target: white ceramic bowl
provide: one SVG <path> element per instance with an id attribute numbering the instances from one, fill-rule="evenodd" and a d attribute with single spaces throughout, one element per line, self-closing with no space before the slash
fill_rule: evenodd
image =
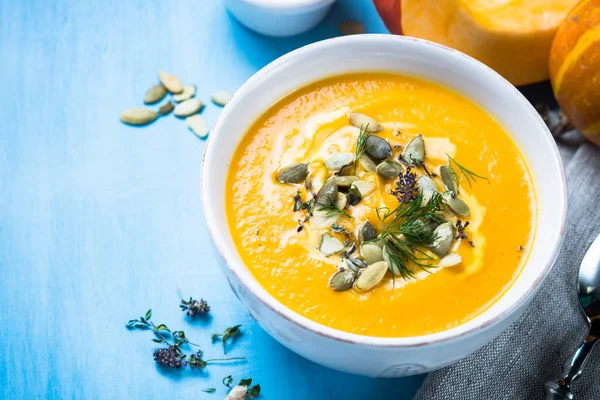
<path id="1" fill-rule="evenodd" d="M 561 160 L 555 143 L 542 119 L 520 92 L 498 74 L 480 62 L 459 52 L 434 43 L 412 38 L 388 35 L 358 35 L 319 42 L 289 53 L 266 66 L 243 85 L 223 111 L 212 132 L 206 148 L 202 179 L 203 202 L 206 222 L 217 250 L 223 260 L 222 267 L 234 292 L 257 322 L 272 336 L 282 344 L 301 355 L 320 364 L 352 373 L 381 377 L 395 377 L 431 371 L 459 360 L 492 340 L 522 314 L 553 264 L 562 240 L 566 210 L 566 184 Z M 344 332 L 321 325 L 295 313 L 274 299 L 250 274 L 237 252 L 228 228 L 225 211 L 225 190 L 227 170 L 236 148 L 250 125 L 273 104 L 294 90 L 322 78 L 356 71 L 386 71 L 417 76 L 436 82 L 461 93 L 485 109 L 506 128 L 523 153 L 529 165 L 535 187 L 537 208 L 536 228 L 530 256 L 518 279 L 494 305 L 477 317 L 455 328 L 425 336 L 398 338 L 367 337 Z"/>
<path id="2" fill-rule="evenodd" d="M 225 0 L 225 5 L 229 10 L 242 24 L 259 33 L 270 36 L 290 36 L 302 33 L 309 30 L 318 24 L 325 16 L 335 1 L 336 0 Z"/>

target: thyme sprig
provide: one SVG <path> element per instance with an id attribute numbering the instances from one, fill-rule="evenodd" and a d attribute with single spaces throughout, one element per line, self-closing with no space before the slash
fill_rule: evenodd
<path id="1" fill-rule="evenodd" d="M 472 187 L 472 183 L 475 183 L 478 178 L 489 181 L 489 179 L 483 176 L 477 174 L 460 164 L 453 158 L 447 154 L 448 158 L 448 165 L 450 169 L 452 175 L 456 183 L 457 187 L 459 187 L 460 176 L 453 166 L 457 167 L 459 171 L 464 177 L 467 181 L 470 187 Z"/>
<path id="2" fill-rule="evenodd" d="M 215 333 L 211 335 L 212 341 L 221 340 L 223 346 L 224 352 L 226 355 L 226 344 L 228 340 L 234 341 L 237 336 L 241 333 L 240 329 L 241 325 L 236 325 L 231 327 L 226 328 L 223 333 Z"/>
<path id="3" fill-rule="evenodd" d="M 188 366 L 192 369 L 203 369 L 210 363 L 232 361 L 242 361 L 246 358 L 230 358 L 212 359 L 204 360 L 202 350 L 198 349 L 195 353 L 188 355 L 184 354 L 181 347 L 186 344 L 198 347 L 198 345 L 191 342 L 186 336 L 184 331 L 172 331 L 164 324 L 155 325 L 151 320 L 153 310 L 149 309 L 143 317 L 128 321 L 127 328 L 132 329 L 139 329 L 146 330 L 151 329 L 156 337 L 152 339 L 155 343 L 161 343 L 166 345 L 166 348 L 156 349 L 153 354 L 155 362 L 164 367 L 177 369 Z"/>

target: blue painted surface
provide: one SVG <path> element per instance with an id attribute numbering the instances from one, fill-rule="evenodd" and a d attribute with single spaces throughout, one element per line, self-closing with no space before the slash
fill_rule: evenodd
<path id="1" fill-rule="evenodd" d="M 198 84 L 198 97 L 207 103 L 211 92 L 220 89 L 234 91 L 258 69 L 284 53 L 311 42 L 337 35 L 337 24 L 344 19 L 362 19 L 370 33 L 386 30 L 367 0 L 341 0 L 323 24 L 310 33 L 285 40 L 259 36 L 238 25 L 217 0 L 173 1 L 53 1 L 0 1 L 0 317 L 0 399 L 224 398 L 221 377 L 231 374 L 237 378 L 252 377 L 263 386 L 264 399 L 411 399 L 423 377 L 389 380 L 363 378 L 333 371 L 306 361 L 278 344 L 250 319 L 230 291 L 211 252 L 199 199 L 199 180 L 204 143 L 190 134 L 182 121 L 170 116 L 142 129 L 123 126 L 117 119 L 123 109 L 142 105 L 141 100 L 159 68 L 176 73 L 184 82 Z M 150 308 L 154 309 L 154 320 L 185 331 L 191 339 L 201 345 L 209 358 L 222 355 L 221 346 L 210 344 L 210 334 L 235 324 L 243 324 L 243 334 L 227 354 L 249 358 L 246 363 L 210 366 L 203 372 L 164 372 L 154 365 L 150 332 L 125 330 L 125 323 Z M 204 297 L 212 306 L 212 319 L 191 321 L 179 311 L 177 285 L 185 296 Z M 220 110 L 209 103 L 203 115 L 211 124 Z M 200 391 L 209 386 L 218 388 L 213 396 Z"/>

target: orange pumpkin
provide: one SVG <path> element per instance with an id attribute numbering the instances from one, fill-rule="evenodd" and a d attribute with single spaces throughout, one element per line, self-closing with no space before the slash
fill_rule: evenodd
<path id="1" fill-rule="evenodd" d="M 437 42 L 464 52 L 483 62 L 498 72 L 515 85 L 521 85 L 548 80 L 548 59 L 553 38 L 559 25 L 572 7 L 577 4 L 577 0 L 512 0 L 508 1 L 472 0 L 373 0 L 378 11 L 391 33 L 417 37 Z"/>
<path id="2" fill-rule="evenodd" d="M 583 0 L 571 11 L 559 28 L 551 49 L 549 64 L 550 75 L 555 96 L 564 113 L 572 124 L 595 144 L 600 145 L 600 0 Z"/>

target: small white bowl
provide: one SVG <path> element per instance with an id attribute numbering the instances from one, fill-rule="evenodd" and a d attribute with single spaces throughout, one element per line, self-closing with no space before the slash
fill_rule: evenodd
<path id="1" fill-rule="evenodd" d="M 323 41 L 289 53 L 266 66 L 243 85 L 224 109 L 213 129 L 206 148 L 202 178 L 203 205 L 206 222 L 215 245 L 223 261 L 222 268 L 233 290 L 257 322 L 280 343 L 309 359 L 329 367 L 352 373 L 381 377 L 395 377 L 431 371 L 452 363 L 470 354 L 496 337 L 522 314 L 551 268 L 561 244 L 566 216 L 566 182 L 561 160 L 556 145 L 545 124 L 536 111 L 517 89 L 498 74 L 480 62 L 457 51 L 420 39 L 388 35 L 357 35 Z M 534 182 L 537 208 L 535 235 L 527 263 L 513 285 L 488 309 L 470 321 L 439 333 L 414 337 L 386 338 L 362 336 L 326 327 L 295 313 L 281 304 L 256 281 L 240 258 L 230 234 L 225 211 L 225 190 L 228 167 L 237 147 L 250 125 L 273 104 L 291 92 L 319 79 L 356 71 L 385 71 L 422 77 L 462 93 L 495 117 L 508 131 L 525 156 Z"/>
<path id="2" fill-rule="evenodd" d="M 225 0 L 225 5 L 234 16 L 245 26 L 259 33 L 270 36 L 290 36 L 302 33 L 309 30 L 318 24 L 325 16 L 335 1 L 336 0 Z"/>

